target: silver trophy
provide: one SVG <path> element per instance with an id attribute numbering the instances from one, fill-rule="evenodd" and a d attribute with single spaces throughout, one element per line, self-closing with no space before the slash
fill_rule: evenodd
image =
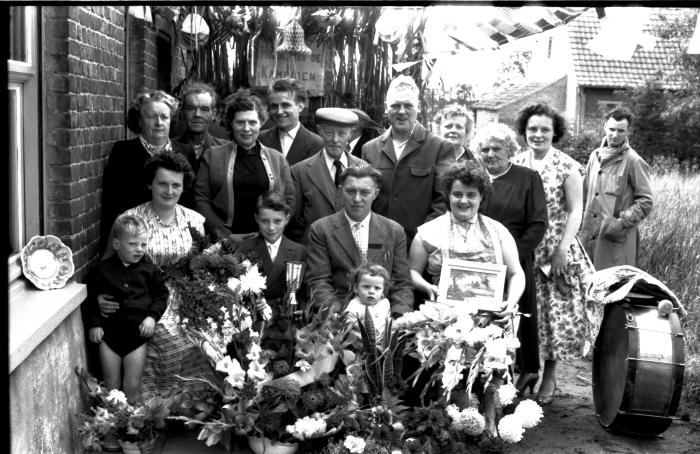
<path id="1" fill-rule="evenodd" d="M 305 265 L 303 262 L 293 261 L 286 262 L 286 282 L 288 294 L 288 301 L 290 312 L 294 318 L 302 313 L 298 309 L 298 303 L 296 297 L 296 292 L 299 288 L 301 284 Z"/>

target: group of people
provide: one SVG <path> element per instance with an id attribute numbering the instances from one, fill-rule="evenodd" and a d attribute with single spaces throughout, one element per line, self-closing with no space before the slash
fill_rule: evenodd
<path id="1" fill-rule="evenodd" d="M 564 117 L 543 102 L 522 109 L 515 126 L 528 147 L 521 153 L 515 132 L 505 124 L 491 123 L 478 128 L 472 139 L 473 122 L 464 107 L 448 106 L 435 117 L 436 134 L 418 124 L 419 90 L 412 78 L 400 75 L 389 84 L 384 104 L 390 127 L 379 136 L 360 145 L 365 112 L 340 108 L 319 108 L 315 113 L 318 135 L 310 131 L 298 120 L 308 101 L 307 92 L 297 80 L 281 79 L 272 84 L 266 105 L 273 127 L 260 131 L 266 116 L 259 98 L 242 92 L 230 97 L 225 114 L 232 140 L 218 139 L 207 131 L 216 116 L 217 95 L 207 84 L 194 83 L 184 89 L 180 104 L 186 132 L 170 141 L 169 132 L 179 101 L 161 91 L 139 94 L 128 114 L 127 126 L 139 137 L 115 143 L 103 176 L 101 242 L 105 255 L 88 277 L 87 326 L 99 349 L 106 385 L 123 389 L 131 402 L 169 388 L 180 376 L 209 372 L 203 356 L 185 337 L 176 315 L 177 298 L 163 290 L 167 284 L 158 267 L 173 263 L 188 253 L 192 243 L 190 228 L 231 238 L 243 250 L 257 251 L 267 278 L 266 298 L 273 308 L 285 295 L 284 267 L 289 260 L 306 262 L 304 282 L 312 304 L 361 315 L 368 306 L 379 330 L 387 316 L 398 318 L 423 302 L 437 300 L 443 263 L 451 258 L 506 266 L 506 284 L 501 306 L 493 317 L 505 319 L 522 314 L 517 335 L 521 343 L 516 358 L 518 392 L 532 391 L 539 379 L 540 357 L 544 358 L 544 371 L 536 399 L 543 404 L 551 403 L 556 389 L 556 362 L 581 355 L 586 338 L 583 317 L 584 282 L 594 270 L 621 264 L 634 265 L 638 239 L 637 224 L 649 214 L 652 204 L 648 166 L 630 147 L 627 138 L 633 117 L 624 109 L 616 109 L 605 117 L 605 138 L 585 168 L 554 146 L 567 132 Z"/>

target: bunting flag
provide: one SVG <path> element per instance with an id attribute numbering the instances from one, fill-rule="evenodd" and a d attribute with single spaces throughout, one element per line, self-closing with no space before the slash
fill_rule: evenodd
<path id="1" fill-rule="evenodd" d="M 469 26 L 460 27 L 458 31 L 448 34 L 455 42 L 471 51 L 493 49 L 509 42 L 563 25 L 578 17 L 588 7 L 555 7 L 525 6 L 516 8 L 502 7 L 470 7 L 468 11 L 473 14 L 469 15 L 475 27 Z"/>
<path id="2" fill-rule="evenodd" d="M 694 32 L 688 44 L 687 53 L 695 55 L 700 54 L 700 14 L 699 12 L 696 19 L 696 23 L 695 27 Z"/>
<path id="3" fill-rule="evenodd" d="M 153 23 L 151 8 L 150 6 L 128 6 L 127 13 L 138 19 L 141 19 L 148 23 Z"/>
<path id="4" fill-rule="evenodd" d="M 585 47 L 609 60 L 631 60 L 634 53 L 639 45 L 647 50 L 653 49 L 656 43 L 655 37 L 642 31 L 649 18 L 650 9 L 642 7 L 615 7 L 613 8 L 595 8 L 600 24 L 600 31 Z"/>
<path id="5" fill-rule="evenodd" d="M 410 62 L 403 62 L 397 63 L 392 65 L 393 70 L 399 73 L 408 68 L 424 61 L 423 59 L 419 60 Z"/>

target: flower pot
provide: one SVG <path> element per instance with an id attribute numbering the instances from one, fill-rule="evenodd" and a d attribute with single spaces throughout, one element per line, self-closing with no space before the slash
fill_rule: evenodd
<path id="1" fill-rule="evenodd" d="M 154 451 L 157 438 L 156 436 L 155 438 L 154 438 L 150 440 L 140 442 L 139 445 L 140 450 L 141 454 L 150 454 Z"/>
<path id="2" fill-rule="evenodd" d="M 155 445 L 156 437 L 151 440 L 136 442 L 126 441 L 122 440 L 118 440 L 120 446 L 121 446 L 123 454 L 150 454 L 153 452 Z"/>
<path id="3" fill-rule="evenodd" d="M 277 442 L 271 440 L 263 437 L 248 437 L 248 442 L 251 450 L 256 454 L 294 454 L 298 448 L 298 444 L 293 444 Z"/>
<path id="4" fill-rule="evenodd" d="M 134 442 L 119 440 L 119 445 L 121 446 L 123 454 L 141 454 L 141 450 L 138 443 Z"/>

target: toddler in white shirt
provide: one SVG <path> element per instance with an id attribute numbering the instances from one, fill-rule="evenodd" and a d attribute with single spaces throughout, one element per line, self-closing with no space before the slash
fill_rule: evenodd
<path id="1" fill-rule="evenodd" d="M 375 328 L 377 343 L 380 343 L 383 338 L 388 318 L 390 317 L 390 302 L 385 296 L 389 289 L 391 280 L 389 274 L 386 269 L 379 265 L 375 264 L 364 264 L 350 271 L 350 281 L 353 287 L 354 296 L 349 302 L 344 311 L 350 314 L 351 318 L 358 319 L 364 322 L 366 308 L 368 308 Z"/>

